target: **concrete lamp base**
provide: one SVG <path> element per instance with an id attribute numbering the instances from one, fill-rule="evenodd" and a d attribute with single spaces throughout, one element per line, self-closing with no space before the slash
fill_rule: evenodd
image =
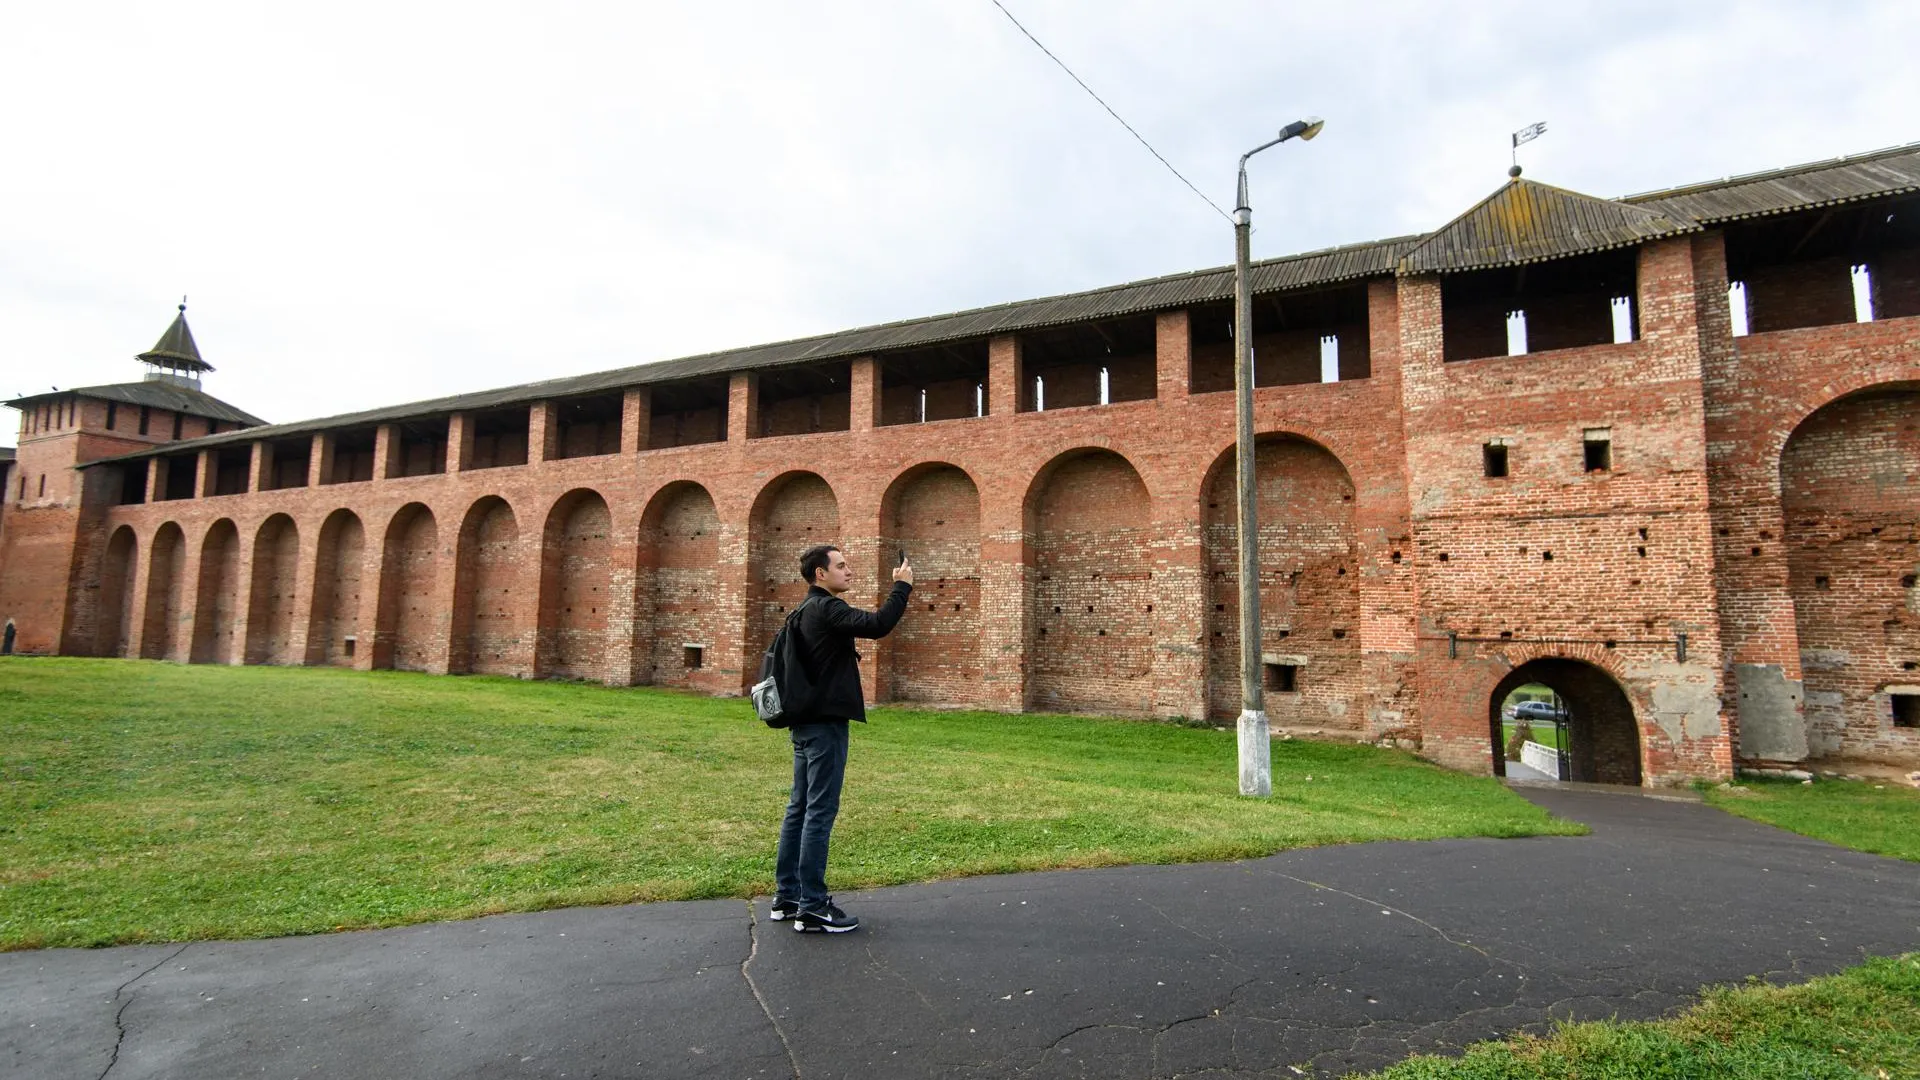
<path id="1" fill-rule="evenodd" d="M 1266 797 L 1271 796 L 1271 746 L 1269 721 L 1264 711 L 1246 710 L 1241 713 L 1238 720 L 1238 740 L 1240 793 L 1247 796 Z"/>

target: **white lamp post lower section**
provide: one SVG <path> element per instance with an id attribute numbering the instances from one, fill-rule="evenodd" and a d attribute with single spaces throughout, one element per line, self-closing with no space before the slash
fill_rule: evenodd
<path id="1" fill-rule="evenodd" d="M 1271 796 L 1271 750 L 1270 727 L 1267 715 L 1261 710 L 1246 710 L 1241 713 L 1238 720 L 1238 752 L 1240 775 L 1240 794 L 1248 796 L 1267 797 Z"/>

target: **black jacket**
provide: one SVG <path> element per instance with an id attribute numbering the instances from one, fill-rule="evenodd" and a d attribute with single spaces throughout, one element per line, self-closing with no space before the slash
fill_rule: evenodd
<path id="1" fill-rule="evenodd" d="M 865 722 L 864 700 L 854 644 L 855 637 L 877 639 L 889 633 L 903 616 L 912 585 L 895 581 L 891 592 L 879 609 L 872 612 L 856 609 L 819 586 L 811 586 L 797 625 L 800 641 L 800 651 L 819 694 L 812 712 L 815 719 L 847 719 Z"/>

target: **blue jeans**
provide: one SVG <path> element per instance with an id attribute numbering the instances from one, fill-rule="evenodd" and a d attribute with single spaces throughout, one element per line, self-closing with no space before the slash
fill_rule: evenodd
<path id="1" fill-rule="evenodd" d="M 838 812 L 849 742 L 849 721 L 831 720 L 797 725 L 788 729 L 795 754 L 791 792 L 779 838 L 776 865 L 777 900 L 792 900 L 803 910 L 821 911 L 829 900 L 825 878 L 830 835 Z"/>

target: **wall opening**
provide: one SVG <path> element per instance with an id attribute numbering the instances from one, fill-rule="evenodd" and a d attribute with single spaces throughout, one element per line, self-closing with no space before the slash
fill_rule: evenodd
<path id="1" fill-rule="evenodd" d="M 726 441 L 729 400 L 729 380 L 724 377 L 655 384 L 650 389 L 651 407 L 647 449 L 656 449 Z"/>
<path id="2" fill-rule="evenodd" d="M 701 669 L 704 663 L 704 646 L 688 644 L 682 646 L 682 664 L 685 670 L 690 672 Z"/>
<path id="3" fill-rule="evenodd" d="M 165 466 L 165 479 L 160 495 L 161 499 L 169 501 L 195 498 L 200 455 L 196 453 L 166 455 L 163 459 Z"/>
<path id="4" fill-rule="evenodd" d="M 1263 689 L 1268 692 L 1281 693 L 1294 693 L 1298 691 L 1297 675 L 1299 666 L 1289 663 L 1262 663 Z"/>
<path id="5" fill-rule="evenodd" d="M 446 470 L 449 423 L 445 416 L 404 420 L 394 425 L 394 433 L 400 444 L 394 455 L 394 478 L 400 478 L 444 474 Z"/>
<path id="6" fill-rule="evenodd" d="M 530 406 L 515 406 L 473 413 L 469 419 L 472 429 L 472 454 L 462 468 L 472 470 L 526 465 L 528 459 L 528 440 L 530 428 Z"/>
<path id="7" fill-rule="evenodd" d="M 1030 388 L 1036 385 L 1019 411 L 1038 411 L 1154 399 L 1157 390 L 1156 369 L 1157 342 L 1154 317 L 1145 315 L 1091 322 L 1081 322 L 1021 334 L 1022 364 Z"/>
<path id="8" fill-rule="evenodd" d="M 1547 262 L 1450 274 L 1442 277 L 1443 357 L 1448 362 L 1638 341 L 1637 284 L 1637 250 L 1629 248 Z"/>
<path id="9" fill-rule="evenodd" d="M 1253 308 L 1255 386 L 1260 387 L 1362 379 L 1370 377 L 1369 314 L 1365 287 L 1363 283 L 1311 291 L 1255 293 Z M 1199 305 L 1189 311 L 1191 350 L 1190 393 L 1229 391 L 1234 388 L 1234 313 L 1231 301 Z"/>
<path id="10" fill-rule="evenodd" d="M 332 434 L 332 455 L 331 470 L 322 476 L 321 482 L 327 485 L 371 481 L 375 473 L 375 453 L 377 445 L 377 427 L 363 427 L 342 430 Z"/>
<path id="11" fill-rule="evenodd" d="M 1920 728 L 1920 693 L 1896 693 L 1889 694 L 1892 725 L 1897 728 Z"/>
<path id="12" fill-rule="evenodd" d="M 308 487 L 313 440 L 310 436 L 297 438 L 274 440 L 265 444 L 270 457 L 271 465 L 266 478 L 266 490 L 275 490 Z"/>
<path id="13" fill-rule="evenodd" d="M 1506 478 L 1509 474 L 1508 446 L 1501 442 L 1490 442 L 1483 445 L 1483 472 L 1487 478 Z"/>
<path id="14" fill-rule="evenodd" d="M 1613 463 L 1611 431 L 1607 429 L 1587 429 L 1583 434 L 1583 467 L 1586 472 L 1602 472 L 1611 470 Z"/>
<path id="15" fill-rule="evenodd" d="M 1743 321 L 1748 332 L 1759 333 L 1920 315 L 1920 200 L 1910 196 L 1732 222 L 1725 229 L 1728 277 L 1742 287 L 1735 303 L 1736 333 Z"/>
<path id="16" fill-rule="evenodd" d="M 136 462 L 118 467 L 117 471 L 119 476 L 117 505 L 140 505 L 146 502 L 148 475 L 150 466 L 147 460 L 141 460 Z"/>
<path id="17" fill-rule="evenodd" d="M 1507 776 L 1508 720 L 1506 708 L 1517 689 L 1542 687 L 1558 707 L 1563 743 L 1565 779 L 1579 782 L 1639 786 L 1641 779 L 1639 727 L 1630 702 L 1620 684 L 1606 671 L 1584 662 L 1558 658 L 1543 658 L 1520 664 L 1498 683 L 1489 698 L 1491 758 L 1496 776 Z"/>
<path id="18" fill-rule="evenodd" d="M 778 368 L 761 372 L 757 380 L 759 430 L 755 437 L 765 437 L 850 430 L 851 361 L 835 361 L 818 364 Z"/>
<path id="19" fill-rule="evenodd" d="M 253 450 L 251 445 L 221 447 L 212 451 L 214 458 L 213 495 L 218 496 L 244 494 L 249 492 Z"/>
<path id="20" fill-rule="evenodd" d="M 624 392 L 614 392 L 558 400 L 552 403 L 550 415 L 558 428 L 554 442 L 557 457 L 563 459 L 617 454 L 621 446 L 624 409 Z"/>
<path id="21" fill-rule="evenodd" d="M 977 417 L 984 414 L 984 389 L 988 381 L 988 345 L 984 339 L 884 354 L 878 357 L 881 396 L 879 425 L 895 425 Z"/>

